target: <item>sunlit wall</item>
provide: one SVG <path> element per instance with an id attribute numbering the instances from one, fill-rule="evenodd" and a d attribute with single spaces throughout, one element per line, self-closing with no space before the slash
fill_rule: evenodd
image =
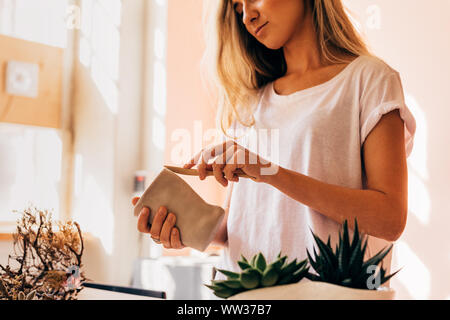
<path id="1" fill-rule="evenodd" d="M 449 180 L 450 176 L 450 153 L 447 146 L 450 141 L 449 127 L 445 122 L 450 116 L 449 104 L 450 62 L 447 58 L 450 54 L 450 43 L 447 38 L 450 31 L 450 1 L 438 0 L 431 2 L 416 0 L 379 1 L 363 0 L 346 0 L 345 3 L 355 15 L 356 21 L 366 36 L 368 43 L 376 54 L 382 58 L 400 73 L 405 93 L 406 103 L 416 119 L 417 125 L 413 151 L 408 160 L 409 211 L 407 225 L 404 233 L 397 243 L 394 250 L 392 270 L 403 269 L 391 280 L 391 286 L 396 289 L 398 299 L 444 299 L 450 295 L 450 242 L 446 234 L 450 223 L 448 196 L 450 192 Z"/>

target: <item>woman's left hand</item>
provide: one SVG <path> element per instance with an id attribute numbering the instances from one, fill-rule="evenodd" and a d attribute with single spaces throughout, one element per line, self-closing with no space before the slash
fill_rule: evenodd
<path id="1" fill-rule="evenodd" d="M 269 177 L 278 172 L 278 166 L 271 162 L 264 159 L 238 144 L 233 139 L 225 142 L 205 148 L 195 155 L 189 162 L 184 165 L 184 168 L 191 168 L 196 165 L 199 172 L 200 180 L 206 179 L 206 170 L 212 170 L 217 181 L 225 187 L 228 185 L 228 181 L 238 182 L 239 178 L 235 172 L 239 168 L 245 173 L 251 177 L 256 182 L 267 182 Z M 210 164 L 209 162 L 212 158 L 216 159 Z"/>

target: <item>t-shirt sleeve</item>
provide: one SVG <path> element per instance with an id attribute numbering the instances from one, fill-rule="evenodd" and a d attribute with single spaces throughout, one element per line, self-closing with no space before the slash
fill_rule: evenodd
<path id="1" fill-rule="evenodd" d="M 395 71 L 390 71 L 382 74 L 372 81 L 370 81 L 370 85 L 362 95 L 360 106 L 360 127 L 361 147 L 369 134 L 379 121 L 382 116 L 394 110 L 399 109 L 399 113 L 404 122 L 405 142 L 405 149 L 407 158 L 411 154 L 413 146 L 413 142 L 416 129 L 416 123 L 413 115 L 405 103 L 403 89 L 399 73 Z"/>

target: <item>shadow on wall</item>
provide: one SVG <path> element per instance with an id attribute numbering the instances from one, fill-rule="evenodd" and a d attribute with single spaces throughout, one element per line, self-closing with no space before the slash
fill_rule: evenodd
<path id="1" fill-rule="evenodd" d="M 96 237 L 88 233 L 83 235 L 84 237 L 84 244 L 85 248 L 82 260 L 83 265 L 82 269 L 85 273 L 86 278 L 93 281 L 100 282 L 109 282 L 108 259 L 106 255 L 105 256 L 105 251 L 100 238 Z"/>
<path id="2" fill-rule="evenodd" d="M 121 136 L 124 131 L 133 132 L 139 129 L 126 127 L 129 123 L 128 114 L 136 114 L 133 102 L 123 106 L 128 110 L 122 112 L 121 96 L 128 96 L 132 94 L 127 86 L 127 82 L 134 83 L 128 74 L 122 74 L 119 64 L 121 55 L 128 52 L 121 43 L 122 14 L 125 20 L 131 13 L 132 4 L 126 5 L 119 1 L 110 2 L 107 7 L 103 1 L 83 1 L 82 5 L 83 19 L 80 31 L 78 59 L 75 63 L 75 79 L 73 103 L 74 129 L 74 184 L 72 204 L 72 218 L 79 222 L 82 229 L 91 235 L 86 248 L 85 270 L 88 277 L 97 282 L 119 285 L 130 285 L 134 260 L 138 253 L 138 236 L 132 211 L 131 200 L 132 180 L 123 180 L 130 175 L 131 166 L 135 171 L 137 162 L 134 147 L 129 149 L 123 147 L 121 139 L 128 138 L 128 133 Z M 121 77 L 123 91 L 119 91 L 119 73 Z M 127 67 L 133 70 L 134 65 L 129 62 Z"/>
<path id="3" fill-rule="evenodd" d="M 136 232 L 125 237 L 130 225 L 135 223 L 130 202 L 129 214 L 117 212 L 117 190 L 127 189 L 116 185 L 124 182 L 116 180 L 116 165 L 115 161 L 116 147 L 116 116 L 107 105 L 91 76 L 91 71 L 80 65 L 77 71 L 77 92 L 75 100 L 74 125 L 75 138 L 74 145 L 75 154 L 74 165 L 73 219 L 80 223 L 81 229 L 90 234 L 87 238 L 85 266 L 87 277 L 98 282 L 120 285 L 128 285 L 131 278 L 133 261 L 137 256 L 138 245 Z"/>
<path id="4" fill-rule="evenodd" d="M 414 97 L 407 94 L 405 98 L 406 103 L 416 119 L 417 127 L 414 143 L 414 149 L 408 160 L 408 195 L 408 219 L 405 231 L 400 240 L 396 242 L 393 257 L 392 271 L 401 270 L 392 280 L 392 286 L 397 292 L 397 299 L 429 299 L 433 296 L 445 295 L 445 293 L 432 292 L 434 283 L 437 288 L 442 287 L 443 276 L 447 276 L 450 269 L 450 257 L 442 257 L 442 265 L 430 264 L 438 252 L 450 252 L 448 241 L 441 242 L 437 239 L 440 233 L 435 231 L 443 228 L 436 215 L 431 216 L 431 198 L 427 186 L 429 178 L 428 147 L 428 124 L 424 112 Z M 428 235 L 420 242 L 416 241 L 424 235 Z M 450 287 L 448 294 L 450 298 Z"/>

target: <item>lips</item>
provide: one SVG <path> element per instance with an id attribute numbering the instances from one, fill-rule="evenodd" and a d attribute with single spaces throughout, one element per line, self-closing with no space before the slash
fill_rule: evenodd
<path id="1" fill-rule="evenodd" d="M 256 29 L 255 34 L 258 35 L 259 31 L 265 26 L 269 23 L 267 22 L 265 23 Z"/>

